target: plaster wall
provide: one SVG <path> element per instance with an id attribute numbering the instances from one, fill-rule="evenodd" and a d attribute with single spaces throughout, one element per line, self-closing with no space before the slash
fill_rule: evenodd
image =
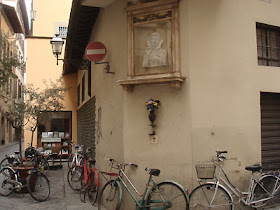
<path id="1" fill-rule="evenodd" d="M 180 0 L 180 70 L 186 79 L 181 89 L 177 89 L 167 86 L 137 86 L 132 93 L 124 92 L 112 83 L 118 79 L 125 79 L 127 70 L 126 47 L 126 41 L 127 34 L 126 27 L 125 1 L 119 1 L 112 4 L 102 10 L 93 32 L 92 40 L 102 42 L 107 46 L 108 54 L 105 60 L 109 60 L 112 69 L 116 75 L 107 75 L 102 72 L 96 72 L 103 67 L 93 65 L 93 80 L 96 87 L 95 91 L 98 105 L 107 106 L 101 102 L 109 99 L 109 104 L 114 103 L 114 107 L 118 106 L 121 111 L 115 115 L 112 109 L 104 110 L 112 123 L 115 117 L 122 120 L 117 125 L 123 125 L 123 133 L 119 135 L 123 142 L 123 149 L 119 151 L 119 158 L 123 150 L 123 160 L 127 162 L 134 162 L 139 165 L 138 169 L 127 169 L 137 187 L 142 185 L 146 180 L 145 167 L 160 168 L 162 172 L 159 179 L 174 179 L 190 190 L 197 185 L 196 180 L 195 164 L 204 163 L 211 160 L 215 155 L 215 149 L 228 150 L 228 160 L 225 167 L 233 181 L 244 191 L 248 185 L 247 177 L 251 174 L 243 170 L 245 166 L 261 161 L 260 108 L 260 91 L 280 92 L 280 87 L 277 79 L 280 75 L 279 67 L 266 67 L 258 66 L 256 40 L 256 22 L 260 22 L 280 26 L 278 15 L 280 3 L 275 1 L 269 2 L 257 0 L 243 0 L 231 1 L 215 0 L 211 1 L 199 0 Z M 151 130 L 148 119 L 148 112 L 145 107 L 145 103 L 150 97 L 161 100 L 162 106 L 157 110 L 156 131 L 159 143 L 155 144 L 150 143 L 149 134 Z M 104 135 L 97 146 L 97 159 L 100 165 L 104 165 L 102 158 L 108 154 L 114 157 L 119 142 L 110 142 Z M 106 130 L 110 125 L 104 123 L 102 128 Z M 109 97 L 113 92 L 115 97 Z"/>
<path id="2" fill-rule="evenodd" d="M 117 83 L 118 80 L 126 75 L 126 59 L 127 55 L 126 48 L 126 24 L 123 24 L 126 19 L 126 14 L 123 8 L 125 4 L 124 1 L 117 1 L 113 6 L 106 9 L 100 9 L 100 14 L 89 42 L 96 41 L 102 42 L 107 47 L 107 54 L 103 61 L 109 61 L 111 66 L 110 71 L 115 72 L 115 74 L 106 74 L 105 69 L 105 64 L 95 64 L 91 61 L 91 96 L 96 98 L 96 130 L 95 128 L 96 136 L 95 140 L 96 146 L 96 155 L 97 167 L 101 170 L 109 170 L 109 165 L 108 158 L 114 158 L 123 161 L 124 159 L 123 131 L 124 131 L 124 97 L 122 89 Z M 77 85 L 82 86 L 82 78 L 85 77 L 85 100 L 81 102 L 78 108 L 79 109 L 91 98 L 88 95 L 88 72 L 79 70 Z M 80 90 L 80 96 L 82 96 L 82 90 Z"/>
<path id="3" fill-rule="evenodd" d="M 49 1 L 41 0 L 34 0 L 33 3 L 33 7 L 35 11 L 36 9 L 36 18 L 34 22 L 33 23 L 33 36 L 53 37 L 56 31 L 55 25 L 60 24 L 64 24 L 68 25 L 70 14 L 72 2 L 72 0 L 47 0 Z"/>
<path id="4" fill-rule="evenodd" d="M 54 57 L 51 52 L 51 48 L 49 43 L 50 39 L 30 38 L 27 42 L 27 52 L 41 52 L 40 54 L 36 53 L 27 53 L 27 61 L 26 70 L 27 68 L 26 77 L 26 84 L 32 84 L 36 87 L 40 88 L 44 88 L 43 81 L 52 81 L 54 82 L 61 77 L 62 69 L 62 63 L 61 61 L 57 67 L 56 62 Z M 77 119 L 76 109 L 77 105 L 76 96 L 77 95 L 76 91 L 77 75 L 75 74 L 71 74 L 63 77 L 63 81 L 66 89 L 67 87 L 68 89 L 65 95 L 63 103 L 64 107 L 64 111 L 72 111 L 72 139 L 76 141 L 77 137 L 77 124 L 76 117 Z M 30 143 L 31 136 L 31 132 L 28 130 L 28 126 L 26 126 L 25 137 L 25 146 L 27 146 L 27 143 Z M 35 136 L 34 140 L 34 144 L 37 140 Z"/>
<path id="5" fill-rule="evenodd" d="M 33 0 L 33 8 L 36 12 L 36 18 L 33 24 L 33 37 L 27 37 L 27 50 L 26 73 L 26 84 L 32 84 L 36 87 L 40 88 L 44 88 L 43 81 L 52 81 L 54 82 L 62 76 L 63 61 L 60 61 L 56 66 L 56 59 L 52 52 L 50 41 L 54 35 L 56 26 L 61 23 L 68 25 L 72 1 L 70 0 L 59 0 L 61 1 L 50 0 L 46 1 L 42 0 Z M 77 74 L 72 74 L 62 77 L 66 88 L 69 88 L 65 96 L 64 103 L 64 111 L 72 111 L 72 137 L 75 142 L 77 138 L 76 109 L 77 105 L 76 98 L 76 92 Z M 28 124 L 25 128 L 25 148 L 29 142 L 30 144 L 31 137 L 31 133 L 28 129 Z M 33 142 L 36 147 L 37 136 L 35 131 L 35 136 Z M 64 57 L 63 53 L 60 58 Z M 62 51 L 64 53 L 64 47 Z"/>
<path id="6" fill-rule="evenodd" d="M 108 170 L 108 162 L 106 158 L 110 157 L 127 163 L 132 162 L 138 164 L 138 169 L 133 169 L 129 167 L 125 170 L 141 193 L 143 192 L 148 176 L 145 167 L 156 168 L 161 169 L 161 176 L 154 180 L 174 179 L 184 186 L 188 186 L 189 180 L 186 178 L 191 176 L 190 168 L 191 166 L 191 148 L 188 142 L 191 134 L 190 129 L 190 102 L 188 101 L 189 93 L 188 82 L 184 83 L 182 89 L 176 89 L 169 86 L 143 86 L 135 87 L 134 92 L 130 93 L 123 91 L 121 86 L 116 82 L 127 77 L 127 18 L 125 9 L 126 5 L 126 0 L 121 0 L 113 3 L 104 9 L 101 9 L 99 17 L 94 27 L 90 41 L 99 41 L 105 44 L 107 50 L 107 54 L 104 61 L 110 61 L 111 71 L 116 74 L 106 74 L 103 65 L 97 65 L 92 63 L 92 90 L 93 94 L 96 98 L 96 108 L 102 107 L 102 117 L 101 121 L 102 135 L 101 139 L 96 138 L 96 153 L 97 167 L 103 170 Z M 159 140 L 159 144 L 150 144 L 150 137 L 151 129 L 145 104 L 150 97 L 158 99 L 162 102 L 162 106 L 157 111 L 157 117 L 156 121 L 157 127 L 156 132 Z M 127 208 L 132 207 L 131 198 L 125 197 L 123 205 Z M 79 72 L 78 82 L 81 83 L 83 72 Z"/>
<path id="7" fill-rule="evenodd" d="M 181 14 L 184 18 L 180 19 L 181 40 L 186 39 L 183 43 L 182 49 L 189 49 L 181 51 L 181 58 L 188 56 L 188 71 L 186 75 L 188 79 L 190 88 L 191 118 L 191 141 L 193 165 L 190 170 L 194 169 L 194 165 L 211 159 L 215 154 L 215 149 L 228 150 L 228 160 L 225 164 L 230 176 L 244 191 L 248 185 L 246 180 L 250 173 L 245 171 L 244 167 L 261 161 L 260 91 L 279 92 L 280 86 L 276 79 L 280 76 L 279 67 L 268 67 L 258 66 L 256 39 L 256 22 L 260 22 L 273 25 L 280 26 L 278 11 L 280 7 L 280 2 L 250 1 L 252 0 L 224 1 L 217 0 L 211 1 L 186 1 L 182 0 L 180 6 Z M 195 184 L 196 174 L 193 170 L 193 181 Z"/>

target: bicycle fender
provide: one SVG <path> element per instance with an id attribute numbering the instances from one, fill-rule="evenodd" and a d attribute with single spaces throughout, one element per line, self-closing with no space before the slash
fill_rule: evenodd
<path id="1" fill-rule="evenodd" d="M 168 182 L 166 183 L 172 183 L 178 186 L 184 193 L 187 199 L 188 205 L 189 203 L 189 196 L 186 189 L 180 184 L 174 181 L 170 180 L 165 180 L 161 181 L 155 184 L 157 184 L 157 185 L 166 182 L 164 183 Z M 152 190 L 152 189 L 148 192 L 150 193 Z"/>
<path id="2" fill-rule="evenodd" d="M 117 179 L 115 182 L 118 186 L 120 194 L 119 198 L 119 202 L 118 203 L 120 204 L 119 208 L 121 206 L 122 202 L 122 200 L 123 194 L 121 185 L 119 181 Z"/>
<path id="3" fill-rule="evenodd" d="M 93 170 L 96 177 L 96 186 L 100 187 L 98 186 L 100 186 L 100 182 L 99 175 L 98 171 L 94 170 Z"/>
<path id="4" fill-rule="evenodd" d="M 227 194 L 228 192 L 229 197 L 230 196 L 232 202 L 233 200 L 232 195 L 231 194 L 228 190 L 227 188 L 220 184 L 219 183 L 219 187 L 220 187 L 224 190 L 225 190 Z M 208 184 L 217 184 L 214 182 L 205 182 Z"/>

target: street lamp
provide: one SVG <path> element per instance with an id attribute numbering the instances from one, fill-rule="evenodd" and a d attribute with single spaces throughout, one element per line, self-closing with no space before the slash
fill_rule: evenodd
<path id="1" fill-rule="evenodd" d="M 60 54 L 61 56 L 62 49 L 64 42 L 61 37 L 57 36 L 60 34 L 55 34 L 55 35 L 50 42 L 51 46 L 52 44 L 52 49 L 53 53 L 57 59 L 57 66 L 58 64 L 58 60 L 62 60 L 64 59 L 60 59 L 58 58 Z"/>
<path id="2" fill-rule="evenodd" d="M 35 10 L 31 10 L 30 14 L 31 20 L 31 21 L 35 21 L 36 15 L 36 11 Z"/>

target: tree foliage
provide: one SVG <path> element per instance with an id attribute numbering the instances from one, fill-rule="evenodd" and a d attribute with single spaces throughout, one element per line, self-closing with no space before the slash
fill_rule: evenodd
<path id="1" fill-rule="evenodd" d="M 21 69 L 25 67 L 25 63 L 24 63 L 23 59 L 19 58 L 19 56 L 16 50 L 15 49 L 15 41 L 13 37 L 11 42 L 10 38 L 11 39 L 9 35 L 4 33 L 0 32 L 0 86 L 4 86 L 8 83 L 10 78 L 13 77 L 15 78 L 16 76 L 14 73 L 14 68 L 19 68 Z"/>
<path id="2" fill-rule="evenodd" d="M 50 81 L 49 85 L 46 81 L 42 81 L 45 87 L 42 89 L 36 88 L 31 84 L 27 86 L 26 87 L 24 93 L 25 91 L 25 106 L 26 104 L 24 119 L 25 117 L 27 126 L 32 133 L 31 142 L 32 146 L 34 132 L 35 132 L 38 126 L 38 119 L 41 115 L 42 112 L 51 111 L 59 111 L 63 109 L 63 105 L 62 101 L 63 101 L 64 94 L 67 90 L 64 86 L 62 80 L 62 78 L 61 78 L 55 82 L 51 81 Z"/>

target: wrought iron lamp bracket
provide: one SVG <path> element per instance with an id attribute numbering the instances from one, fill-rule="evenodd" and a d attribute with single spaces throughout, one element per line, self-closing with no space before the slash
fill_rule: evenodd
<path id="1" fill-rule="evenodd" d="M 109 62 L 95 62 L 95 64 L 107 64 L 104 69 L 105 69 L 107 74 L 108 73 L 114 74 L 116 72 L 111 72 L 110 70 L 110 66 Z"/>

